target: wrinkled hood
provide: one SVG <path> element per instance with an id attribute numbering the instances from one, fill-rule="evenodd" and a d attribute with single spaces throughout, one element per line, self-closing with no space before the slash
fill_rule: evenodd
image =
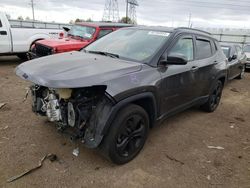
<path id="1" fill-rule="evenodd" d="M 90 43 L 89 41 L 85 40 L 79 40 L 71 38 L 61 38 L 59 39 L 52 39 L 40 40 L 36 43 L 38 44 L 42 44 L 42 45 L 50 47 L 56 49 L 57 52 L 63 52 L 67 51 L 78 50 L 84 47 Z"/>
<path id="2" fill-rule="evenodd" d="M 16 68 L 16 74 L 23 79 L 28 80 L 36 84 L 48 87 L 55 88 L 72 88 L 85 87 L 95 85 L 106 85 L 109 80 L 115 79 L 128 74 L 141 70 L 142 64 L 104 56 L 100 55 L 81 52 L 70 52 L 66 53 L 58 54 L 40 58 L 25 62 L 20 65 Z"/>

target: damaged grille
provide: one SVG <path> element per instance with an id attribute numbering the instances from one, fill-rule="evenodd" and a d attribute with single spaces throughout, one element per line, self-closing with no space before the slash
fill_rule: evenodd
<path id="1" fill-rule="evenodd" d="M 52 53 L 52 48 L 47 47 L 39 44 L 36 44 L 36 54 L 39 56 L 45 56 L 53 54 Z"/>

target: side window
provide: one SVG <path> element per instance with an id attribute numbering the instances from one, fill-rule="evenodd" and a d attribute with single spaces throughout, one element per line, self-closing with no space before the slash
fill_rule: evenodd
<path id="1" fill-rule="evenodd" d="M 0 19 L 0 27 L 2 27 L 2 23 Z"/>
<path id="2" fill-rule="evenodd" d="M 212 56 L 212 49 L 211 44 L 209 40 L 201 39 L 196 39 L 197 54 L 196 52 L 197 59 L 203 59 L 208 58 Z"/>
<path id="3" fill-rule="evenodd" d="M 108 30 L 100 30 L 98 37 L 97 36 L 98 39 L 112 32 L 114 30 L 110 29 L 106 29 Z"/>
<path id="4" fill-rule="evenodd" d="M 192 61 L 194 58 L 194 50 L 193 39 L 191 38 L 183 38 L 179 39 L 172 49 L 168 52 L 171 53 L 178 53 L 184 55 L 187 59 L 188 61 Z"/>

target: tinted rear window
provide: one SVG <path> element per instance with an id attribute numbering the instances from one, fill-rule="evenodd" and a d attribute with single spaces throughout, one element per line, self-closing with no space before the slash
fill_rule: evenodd
<path id="1" fill-rule="evenodd" d="M 197 50 L 197 54 L 196 52 L 197 59 L 204 59 L 212 56 L 212 50 L 210 41 L 201 39 L 197 39 L 196 42 Z"/>

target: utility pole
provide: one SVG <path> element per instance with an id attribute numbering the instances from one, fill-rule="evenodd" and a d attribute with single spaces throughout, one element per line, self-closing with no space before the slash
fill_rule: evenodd
<path id="1" fill-rule="evenodd" d="M 102 20 L 105 21 L 119 22 L 119 15 L 118 0 L 105 0 L 105 5 L 104 9 L 103 16 Z"/>
<path id="2" fill-rule="evenodd" d="M 129 5 L 129 17 L 132 23 L 135 24 L 136 24 L 136 7 L 140 5 L 138 4 L 137 0 L 130 0 L 128 1 Z"/>
<path id="3" fill-rule="evenodd" d="M 192 14 L 190 12 L 189 15 L 188 27 L 191 27 L 191 20 Z"/>
<path id="4" fill-rule="evenodd" d="M 35 21 L 34 8 L 34 4 L 33 0 L 31 0 L 32 13 L 33 17 L 33 21 Z"/>
<path id="5" fill-rule="evenodd" d="M 128 3 L 129 5 L 128 1 L 129 0 L 126 0 L 126 23 L 128 23 Z"/>

